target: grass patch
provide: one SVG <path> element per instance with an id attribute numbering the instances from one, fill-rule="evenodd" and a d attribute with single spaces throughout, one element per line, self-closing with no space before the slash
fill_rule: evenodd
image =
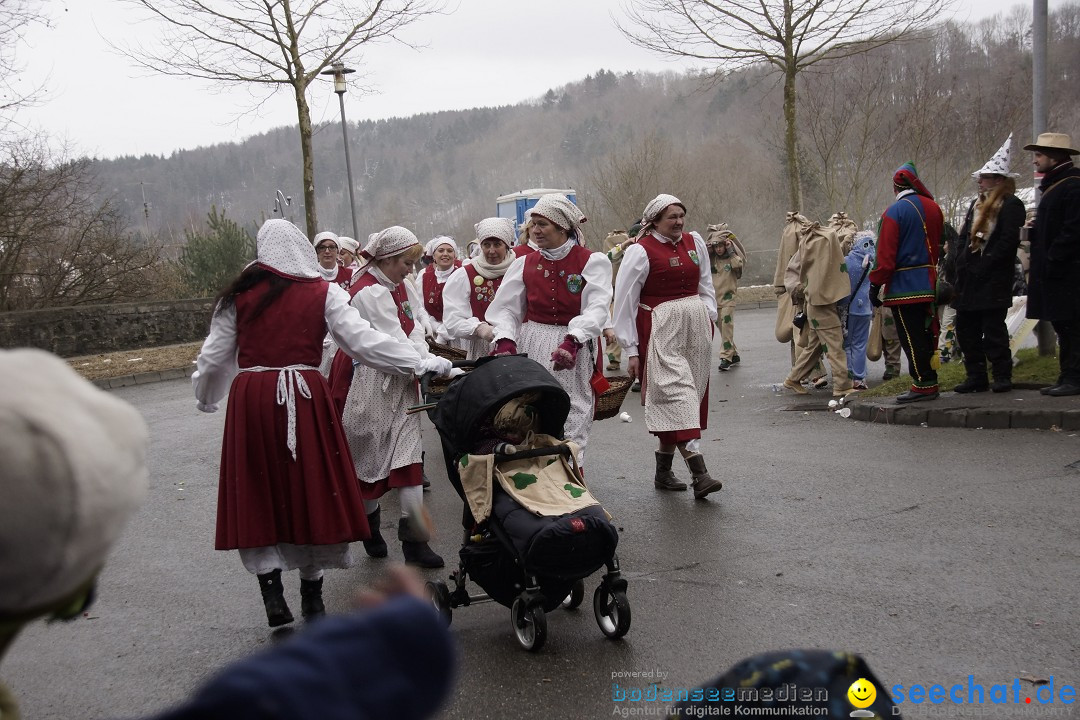
<path id="1" fill-rule="evenodd" d="M 1031 383 L 1043 385 L 1051 385 L 1056 383 L 1059 373 L 1059 362 L 1056 354 L 1051 356 L 1040 356 L 1036 348 L 1020 349 L 1017 355 L 1018 363 L 1014 365 L 1012 378 L 1014 383 Z M 868 390 L 859 392 L 859 397 L 880 397 L 897 395 L 911 388 L 912 378 L 908 373 L 897 377 Z M 962 362 L 951 362 L 941 366 L 938 371 L 940 391 L 950 391 L 967 377 Z"/>

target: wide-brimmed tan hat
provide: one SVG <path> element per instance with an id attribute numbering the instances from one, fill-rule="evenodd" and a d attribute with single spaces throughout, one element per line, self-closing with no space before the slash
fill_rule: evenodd
<path id="1" fill-rule="evenodd" d="M 1035 142 L 1024 146 L 1024 150 L 1030 151 L 1035 150 L 1051 150 L 1062 151 L 1072 155 L 1079 155 L 1080 151 L 1072 146 L 1071 138 L 1068 134 L 1060 133 L 1041 133 Z"/>

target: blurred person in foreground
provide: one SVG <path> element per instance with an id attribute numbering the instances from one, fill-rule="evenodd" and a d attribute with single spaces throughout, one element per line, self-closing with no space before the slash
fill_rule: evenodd
<path id="1" fill-rule="evenodd" d="M 0 514 L 0 661 L 22 628 L 37 619 L 68 620 L 80 617 L 93 601 L 98 575 L 129 517 L 137 510 L 147 490 L 147 428 L 136 409 L 82 379 L 59 358 L 39 350 L 0 351 L 0 461 L 4 468 Z M 226 667 L 186 701 L 158 720 L 223 719 L 427 718 L 433 716 L 452 688 L 455 648 L 443 622 L 424 600 L 421 578 L 399 567 L 357 599 L 364 611 L 327 619 L 264 652 Z M 21 716 L 13 697 L 0 682 L 0 720 L 17 720 Z"/>

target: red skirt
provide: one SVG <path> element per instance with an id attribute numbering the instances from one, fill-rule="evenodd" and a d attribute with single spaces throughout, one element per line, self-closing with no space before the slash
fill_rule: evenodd
<path id="1" fill-rule="evenodd" d="M 369 501 L 379 499 L 387 492 L 392 489 L 421 485 L 423 481 L 423 465 L 419 463 L 414 463 L 398 468 L 392 468 L 389 477 L 373 482 L 360 482 L 361 492 L 364 499 Z"/>
<path id="2" fill-rule="evenodd" d="M 221 460 L 215 548 L 223 550 L 272 546 L 282 543 L 302 545 L 327 545 L 369 539 L 370 532 L 349 449 L 325 380 L 316 369 L 300 372 L 310 388 L 310 400 L 296 393 L 296 461 L 287 447 L 287 407 L 276 403 L 278 371 L 240 373 L 233 382 L 228 401 Z"/>

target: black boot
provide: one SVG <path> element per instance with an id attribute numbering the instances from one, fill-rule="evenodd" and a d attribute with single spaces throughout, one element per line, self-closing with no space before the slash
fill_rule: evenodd
<path id="1" fill-rule="evenodd" d="M 363 545 L 366 552 L 370 557 L 377 558 L 385 558 L 388 554 L 388 547 L 380 532 L 381 509 L 381 504 L 371 513 L 367 515 L 367 519 L 371 534 L 370 539 L 363 541 Z"/>
<path id="2" fill-rule="evenodd" d="M 441 568 L 445 564 L 443 558 L 433 551 L 428 544 L 430 537 L 424 529 L 417 528 L 406 518 L 400 518 L 398 529 L 398 536 L 401 543 L 406 564 L 427 568 Z"/>
<path id="3" fill-rule="evenodd" d="M 301 578 L 301 585 L 300 589 L 301 601 L 301 611 L 302 615 L 306 620 L 311 621 L 326 614 L 325 608 L 322 597 L 323 577 L 316 580 L 308 580 Z"/>
<path id="4" fill-rule="evenodd" d="M 986 376 L 974 376 L 968 375 L 965 380 L 958 384 L 954 388 L 954 392 L 962 394 L 984 392 L 990 390 L 990 386 Z"/>
<path id="5" fill-rule="evenodd" d="M 285 600 L 281 580 L 281 570 L 275 570 L 271 572 L 257 575 L 268 621 L 269 627 L 276 627 L 293 622 L 294 618 Z"/>
<path id="6" fill-rule="evenodd" d="M 658 489 L 676 491 L 683 491 L 687 489 L 687 485 L 677 479 L 672 470 L 673 453 L 655 452 L 656 466 L 654 480 L 654 487 Z"/>
<path id="7" fill-rule="evenodd" d="M 685 461 L 692 474 L 692 483 L 695 499 L 703 499 L 709 494 L 719 490 L 723 487 L 721 481 L 711 478 L 706 467 L 704 459 L 701 454 L 695 454 L 685 458 Z"/>

